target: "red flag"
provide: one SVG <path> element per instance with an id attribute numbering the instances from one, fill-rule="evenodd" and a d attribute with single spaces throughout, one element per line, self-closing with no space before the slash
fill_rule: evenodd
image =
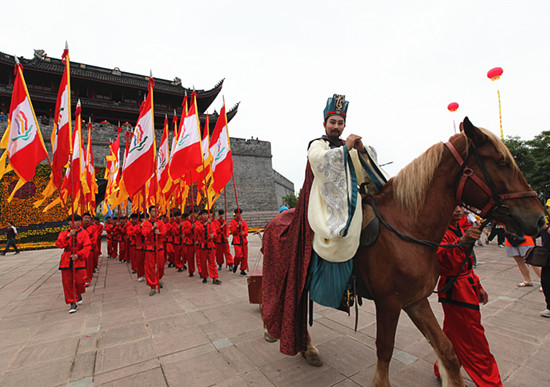
<path id="1" fill-rule="evenodd" d="M 160 189 L 162 193 L 162 191 L 168 182 L 169 177 L 168 170 L 169 151 L 168 140 L 168 120 L 169 119 L 165 118 L 163 134 L 159 148 L 157 156 L 157 171 Z"/>
<path id="2" fill-rule="evenodd" d="M 128 155 L 124 161 L 123 172 L 123 176 L 126 189 L 129 195 L 132 196 L 137 193 L 155 171 L 155 149 L 154 126 L 153 97 L 153 92 L 154 82 L 152 76 L 149 79 L 149 92 L 146 99 L 142 104 L 140 108 L 140 114 L 135 128 L 133 137 L 129 146 Z"/>
<path id="3" fill-rule="evenodd" d="M 86 201 L 89 207 L 89 212 L 95 215 L 96 201 L 96 193 L 98 193 L 98 188 L 96 179 L 95 174 L 95 169 L 93 157 L 92 141 L 91 138 L 92 124 L 93 123 L 89 122 L 87 130 L 88 130 L 87 146 L 86 153 L 86 176 L 87 184 L 90 190 L 90 191 L 86 196 Z"/>
<path id="4" fill-rule="evenodd" d="M 178 139 L 175 150 L 172 156 L 172 160 L 170 164 L 170 175 L 174 180 L 182 177 L 186 171 L 193 171 L 202 164 L 201 138 L 199 120 L 197 112 L 196 93 L 192 93 L 192 103 L 188 114 L 182 120 L 178 134 Z"/>
<path id="5" fill-rule="evenodd" d="M 228 132 L 226 110 L 224 105 L 221 110 L 212 135 L 210 149 L 213 159 L 211 166 L 213 173 L 214 181 L 213 188 L 216 192 L 220 192 L 230 180 L 233 173 L 233 163 Z"/>
<path id="6" fill-rule="evenodd" d="M 65 64 L 65 68 L 57 96 L 54 121 L 54 126 L 51 137 L 51 142 L 53 151 L 52 166 L 53 181 L 55 186 L 58 187 L 62 184 L 63 174 L 62 168 L 69 162 L 71 150 L 71 104 L 70 100 L 71 96 L 70 85 L 70 65 L 68 49 L 65 49 L 62 58 Z"/>
<path id="7" fill-rule="evenodd" d="M 77 197 L 79 192 L 86 195 L 89 191 L 86 179 L 86 169 L 85 152 L 83 146 L 81 116 L 81 110 L 80 99 L 77 104 L 75 115 L 75 129 L 73 133 L 73 152 L 70 166 L 67 170 L 63 184 L 63 189 L 72 189 L 69 191 L 74 201 Z M 83 188 L 83 192 L 80 192 L 81 187 Z"/>
<path id="8" fill-rule="evenodd" d="M 68 48 L 66 48 L 63 53 L 62 59 L 65 65 L 65 69 L 62 78 L 57 97 L 54 121 L 54 127 L 51 136 L 51 140 L 53 155 L 51 167 L 50 181 L 42 193 L 43 197 L 33 204 L 37 209 L 45 200 L 45 199 L 54 193 L 56 187 L 59 188 L 63 182 L 63 168 L 69 161 L 72 149 L 71 136 L 71 105 L 70 100 L 71 96 L 70 87 L 70 64 L 68 52 Z"/>
<path id="9" fill-rule="evenodd" d="M 171 149 L 170 154 L 170 158 L 168 170 L 170 177 L 171 180 L 176 180 L 179 178 L 173 178 L 170 172 L 170 166 L 172 162 L 173 156 L 175 152 L 178 136 L 177 120 L 177 116 L 175 114 L 173 119 L 174 127 L 174 132 Z M 183 125 L 183 118 L 185 117 L 187 109 L 187 96 L 184 97 L 183 106 L 184 107 L 181 122 Z"/>
<path id="10" fill-rule="evenodd" d="M 107 181 L 107 185 L 105 193 L 105 201 L 103 209 L 103 214 L 107 214 L 109 206 L 116 200 L 116 191 L 118 187 L 119 177 L 119 159 L 120 139 L 120 135 L 121 129 L 119 126 L 117 129 L 117 138 L 115 142 L 110 142 L 109 146 L 110 150 L 110 154 L 106 158 L 107 162 L 107 166 L 104 177 Z"/>
<path id="11" fill-rule="evenodd" d="M 36 166 L 43 160 L 48 157 L 34 112 L 24 79 L 22 71 L 22 67 L 17 60 L 15 68 L 16 76 L 12 95 L 7 129 L 2 139 L 0 147 L 6 149 L 1 159 L 1 170 L 0 177 L 6 170 L 4 166 L 6 158 L 9 155 L 9 164 L 17 174 L 20 179 L 9 200 L 13 197 L 13 195 L 26 181 L 30 181 L 34 177 Z"/>
<path id="12" fill-rule="evenodd" d="M 154 173 L 146 183 L 146 192 L 147 196 L 146 201 L 148 206 L 154 205 L 158 207 L 160 203 L 157 203 L 157 190 L 158 188 L 157 175 L 155 174 Z"/>

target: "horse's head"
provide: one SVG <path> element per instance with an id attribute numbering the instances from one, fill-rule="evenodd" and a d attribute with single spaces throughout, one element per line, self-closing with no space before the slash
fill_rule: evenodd
<path id="1" fill-rule="evenodd" d="M 491 216 L 496 220 L 504 223 L 509 231 L 519 235 L 536 235 L 545 222 L 543 209 L 534 191 L 530 187 L 505 144 L 492 133 L 486 130 L 475 127 L 466 116 L 461 128 L 467 140 L 467 154 L 465 161 L 467 165 L 464 169 L 463 176 L 459 183 L 458 191 L 462 191 L 462 202 L 482 210 L 482 216 Z"/>

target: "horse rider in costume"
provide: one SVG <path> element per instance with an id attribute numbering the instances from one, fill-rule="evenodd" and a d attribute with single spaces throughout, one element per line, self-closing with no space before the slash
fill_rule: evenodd
<path id="1" fill-rule="evenodd" d="M 308 220 L 313 232 L 313 252 L 309 270 L 309 280 L 310 298 L 319 304 L 335 308 L 339 307 L 353 268 L 353 258 L 359 246 L 363 220 L 363 211 L 358 186 L 366 182 L 369 193 L 377 194 L 387 180 L 383 173 L 376 164 L 376 157 L 371 147 L 365 147 L 360 136 L 351 133 L 345 140 L 340 139 L 346 125 L 346 115 L 349 102 L 345 101 L 345 96 L 336 94 L 328 100 L 324 112 L 324 121 L 325 135 L 311 142 L 308 151 L 308 158 L 314 177 L 310 194 L 308 210 Z"/>
<path id="2" fill-rule="evenodd" d="M 306 177 L 296 209 L 282 212 L 268 227 L 281 227 L 276 241 L 263 241 L 264 255 L 263 312 L 266 329 L 272 336 L 281 340 L 281 352 L 291 356 L 304 349 L 306 329 L 305 317 L 306 293 L 309 288 L 310 299 L 322 305 L 338 308 L 348 285 L 353 266 L 353 258 L 360 244 L 361 232 L 364 226 L 362 198 L 359 192 L 359 185 L 365 186 L 369 194 L 377 194 L 387 180 L 386 174 L 378 166 L 374 149 L 364 145 L 360 136 L 351 133 L 345 140 L 340 138 L 346 126 L 348 103 L 343 95 L 334 94 L 327 102 L 324 112 L 324 135 L 311 141 L 308 148 L 308 164 L 306 168 Z M 280 278 L 281 272 L 285 272 L 286 280 L 283 284 L 275 278 Z"/>

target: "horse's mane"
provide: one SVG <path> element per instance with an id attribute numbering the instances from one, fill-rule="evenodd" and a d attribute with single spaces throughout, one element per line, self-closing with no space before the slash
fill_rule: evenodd
<path id="1" fill-rule="evenodd" d="M 397 201 L 401 207 L 407 209 L 412 215 L 416 215 L 424 201 L 428 187 L 430 186 L 435 170 L 440 162 L 444 144 L 442 142 L 434 145 L 402 169 L 393 179 L 393 193 Z"/>
<path id="2" fill-rule="evenodd" d="M 435 171 L 441 160 L 444 144 L 440 142 L 431 147 L 421 155 L 406 166 L 393 179 L 393 193 L 396 200 L 402 208 L 406 208 L 411 215 L 417 215 L 424 202 L 426 196 L 426 192 L 431 183 Z M 483 128 L 479 128 L 487 137 L 504 160 L 511 163 L 513 169 L 519 172 L 519 169 L 506 145 L 493 133 Z M 468 144 L 468 139 L 462 131 L 461 133 L 454 135 L 451 139 L 458 137 L 463 137 L 466 142 L 466 149 L 469 149 Z"/>
<path id="3" fill-rule="evenodd" d="M 504 161 L 509 161 L 513 167 L 516 172 L 521 172 L 518 167 L 513 156 L 506 145 L 492 132 L 488 130 L 483 128 L 479 128 L 489 139 L 489 140 L 493 145 L 498 153 L 503 157 Z"/>

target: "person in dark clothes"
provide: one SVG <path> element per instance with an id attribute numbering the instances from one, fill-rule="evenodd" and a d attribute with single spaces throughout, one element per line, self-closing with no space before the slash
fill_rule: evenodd
<path id="1" fill-rule="evenodd" d="M 493 240 L 495 236 L 497 236 L 498 246 L 500 247 L 504 247 L 505 239 L 505 234 L 504 236 L 505 231 L 503 227 L 495 222 L 492 222 L 492 228 L 487 240 L 487 244 Z"/>
<path id="2" fill-rule="evenodd" d="M 540 312 L 540 316 L 550 318 L 550 267 L 548 262 L 547 265 L 542 267 L 541 276 L 541 283 L 542 287 L 545 297 L 546 305 L 546 309 Z M 544 227 L 540 230 L 540 234 L 542 241 L 542 246 L 550 250 L 550 224 L 547 222 Z M 546 209 L 549 214 L 550 212 L 550 200 L 549 198 L 546 204 Z"/>
<path id="3" fill-rule="evenodd" d="M 18 239 L 19 237 L 16 229 L 11 221 L 6 222 L 8 223 L 7 233 L 6 231 L 7 237 L 7 241 L 6 246 L 4 250 L 1 254 L 3 257 L 8 251 L 10 247 L 10 246 L 14 248 L 15 252 L 15 254 L 19 254 L 19 250 L 16 245 L 15 241 L 16 237 Z"/>

